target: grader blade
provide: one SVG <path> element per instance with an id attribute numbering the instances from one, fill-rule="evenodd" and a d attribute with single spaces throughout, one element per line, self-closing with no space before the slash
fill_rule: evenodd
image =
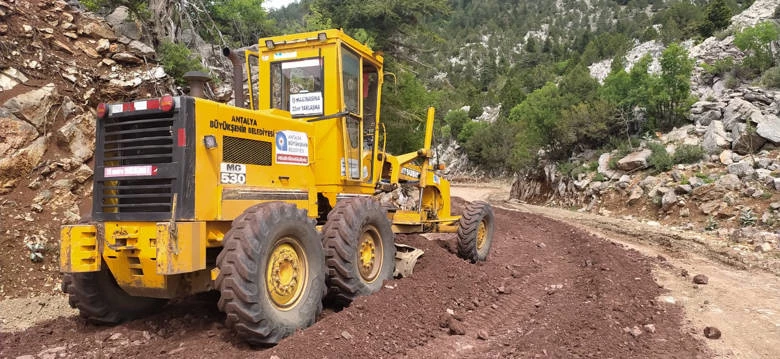
<path id="1" fill-rule="evenodd" d="M 425 254 L 423 250 L 406 245 L 396 243 L 395 267 L 394 276 L 395 278 L 406 277 L 410 277 L 413 273 L 414 267 L 419 257 Z"/>

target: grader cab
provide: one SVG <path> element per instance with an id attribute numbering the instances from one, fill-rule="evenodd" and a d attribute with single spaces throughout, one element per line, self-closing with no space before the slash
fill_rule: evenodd
<path id="1" fill-rule="evenodd" d="M 62 287 L 81 316 L 93 322 L 110 324 L 132 319 L 161 308 L 168 299 L 213 290 L 220 291 L 219 309 L 226 313 L 226 324 L 252 344 L 272 344 L 315 321 L 325 296 L 345 306 L 358 296 L 377 292 L 393 274 L 395 258 L 394 233 L 458 232 L 458 255 L 473 262 L 486 260 L 492 240 L 493 214 L 489 205 L 479 201 L 467 206 L 462 217 L 451 215 L 449 182 L 435 173 L 430 165 L 433 110 L 429 110 L 423 149 L 396 157 L 386 153 L 384 135 L 379 117 L 383 78 L 383 57 L 336 29 L 260 39 L 256 51 L 245 50 L 242 57 L 226 49 L 236 68 L 235 106 L 191 96 L 173 96 L 98 105 L 92 222 L 61 227 L 61 268 L 65 275 Z M 395 190 L 400 185 L 413 186 L 419 197 L 413 210 L 380 203 L 374 195 Z M 249 85 L 248 98 L 244 100 L 243 77 Z"/>

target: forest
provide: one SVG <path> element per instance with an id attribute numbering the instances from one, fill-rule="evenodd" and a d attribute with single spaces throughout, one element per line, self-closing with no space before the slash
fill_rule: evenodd
<path id="1" fill-rule="evenodd" d="M 742 61 L 728 58 L 702 66 L 708 75 L 726 78 L 727 86 L 749 83 L 780 89 L 780 66 L 771 44 L 778 39 L 779 4 L 771 21 L 734 32 L 729 29 L 731 16 L 749 7 L 753 0 L 589 0 L 523 1 L 493 0 L 431 0 L 423 2 L 411 0 L 302 0 L 277 10 L 264 11 L 261 0 L 198 0 L 174 2 L 173 10 L 187 15 L 191 24 L 205 24 L 209 26 L 192 26 L 205 41 L 233 46 L 247 46 L 264 36 L 339 27 L 360 41 L 385 54 L 386 71 L 396 75 L 385 83 L 381 116 L 387 127 L 388 151 L 400 154 L 421 147 L 426 107 L 437 107 L 436 143 L 458 142 L 472 161 L 491 173 L 513 173 L 532 170 L 542 161 L 561 163 L 562 169 L 573 154 L 592 149 L 630 149 L 637 139 L 687 123 L 690 106 L 697 100 L 691 96 L 691 78 L 695 63 L 688 55 L 687 48 L 712 36 L 721 39 L 734 34 L 734 44 L 747 54 Z M 155 44 L 168 73 L 175 77 L 205 65 L 190 56 L 189 43 L 156 27 Z M 160 0 L 82 0 L 88 9 L 105 14 L 118 5 L 128 6 L 137 18 L 147 22 L 159 17 L 154 4 Z M 652 40 L 665 46 L 659 60 L 660 71 L 649 71 L 653 61 L 648 55 L 628 68 L 623 58 L 632 47 Z M 612 59 L 610 74 L 601 82 L 591 76 L 588 66 L 606 59 Z"/>

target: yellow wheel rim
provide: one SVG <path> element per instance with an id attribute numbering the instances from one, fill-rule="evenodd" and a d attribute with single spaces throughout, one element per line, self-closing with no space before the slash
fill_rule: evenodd
<path id="1" fill-rule="evenodd" d="M 481 250 L 485 244 L 487 237 L 487 226 L 485 220 L 481 221 L 478 228 L 476 241 L 477 241 L 476 245 L 478 250 Z"/>
<path id="2" fill-rule="evenodd" d="M 362 234 L 359 238 L 357 255 L 359 272 L 362 280 L 368 283 L 374 282 L 377 278 L 382 267 L 383 259 L 383 247 L 380 235 L 375 227 L 369 226 Z"/>
<path id="3" fill-rule="evenodd" d="M 299 243 L 294 239 L 285 237 L 277 242 L 271 253 L 266 270 L 266 281 L 268 293 L 274 306 L 283 310 L 289 309 L 296 305 L 301 298 L 306 284 L 308 271 L 308 263 L 303 250 Z"/>

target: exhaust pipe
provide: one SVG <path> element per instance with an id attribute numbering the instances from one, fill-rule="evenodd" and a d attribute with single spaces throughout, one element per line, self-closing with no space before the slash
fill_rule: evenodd
<path id="1" fill-rule="evenodd" d="M 233 66 L 233 80 L 234 102 L 235 107 L 244 107 L 243 74 L 243 65 L 244 65 L 242 60 L 235 51 L 231 51 L 229 47 L 225 47 L 222 51 L 223 55 L 229 58 Z"/>
<path id="2" fill-rule="evenodd" d="M 187 82 L 190 88 L 190 96 L 195 97 L 205 98 L 204 93 L 204 84 L 212 79 L 206 74 L 202 72 L 198 71 L 189 71 L 182 76 Z"/>

